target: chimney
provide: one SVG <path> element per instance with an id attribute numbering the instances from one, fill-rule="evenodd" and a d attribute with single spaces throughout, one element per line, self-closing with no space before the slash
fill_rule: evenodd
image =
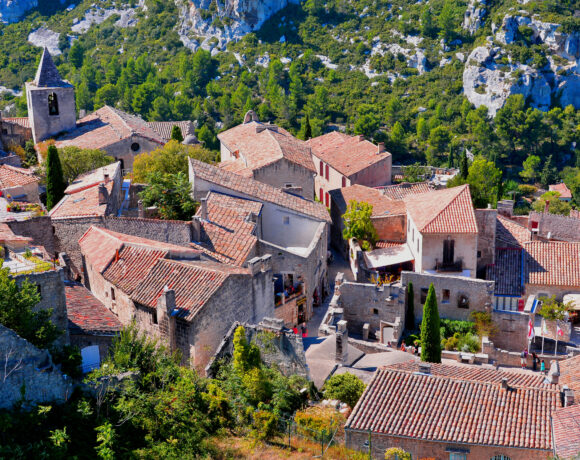
<path id="1" fill-rule="evenodd" d="M 143 206 L 143 202 L 142 200 L 138 200 L 138 204 L 137 202 L 138 208 L 138 217 L 140 218 L 144 218 L 145 216 L 144 208 Z"/>
<path id="2" fill-rule="evenodd" d="M 564 402 L 564 407 L 568 407 L 569 406 L 574 405 L 574 391 L 566 386 L 563 389 L 563 393 L 564 399 L 563 404 Z"/>
<path id="3" fill-rule="evenodd" d="M 358 135 L 358 142 L 360 142 L 364 141 L 364 136 L 362 135 Z"/>
<path id="4" fill-rule="evenodd" d="M 385 152 L 385 143 L 383 142 L 379 142 L 377 145 L 377 153 L 380 154 L 384 152 Z"/>
<path id="5" fill-rule="evenodd" d="M 104 175 L 104 180 L 105 184 L 109 182 L 110 178 L 109 174 L 107 173 L 102 174 Z"/>
<path id="6" fill-rule="evenodd" d="M 201 198 L 200 200 L 201 218 L 202 220 L 207 221 L 208 219 L 207 199 L 208 198 Z"/>
<path id="7" fill-rule="evenodd" d="M 258 257 L 255 257 L 247 261 L 247 267 L 250 271 L 252 275 L 253 276 L 254 276 L 262 270 L 262 263 L 263 265 L 262 259 Z"/>
<path id="8" fill-rule="evenodd" d="M 504 377 L 504 378 L 501 379 L 502 388 L 506 390 L 506 391 L 510 389 L 508 382 L 508 379 Z"/>
<path id="9" fill-rule="evenodd" d="M 548 213 L 549 211 L 549 207 L 550 201 L 548 200 L 546 200 L 545 204 L 544 213 Z"/>
<path id="10" fill-rule="evenodd" d="M 340 364 L 346 364 L 348 361 L 348 338 L 347 321 L 342 320 L 337 322 L 337 328 L 335 336 L 336 341 L 335 350 L 335 361 Z"/>
<path id="11" fill-rule="evenodd" d="M 557 360 L 553 360 L 551 363 L 550 370 L 548 374 L 548 378 L 550 383 L 553 384 L 558 384 L 559 380 L 560 372 L 559 364 Z"/>
<path id="12" fill-rule="evenodd" d="M 201 240 L 201 226 L 200 217 L 195 215 L 192 219 L 191 223 L 192 231 L 192 241 L 196 242 L 200 242 Z"/>
<path id="13" fill-rule="evenodd" d="M 170 351 L 175 351 L 176 347 L 176 318 L 172 314 L 176 308 L 175 291 L 165 286 L 163 291 L 157 302 L 156 309 L 159 328 L 163 338 L 167 341 Z"/>
<path id="14" fill-rule="evenodd" d="M 420 362 L 418 367 L 419 371 L 419 373 L 429 375 L 431 374 L 431 364 L 429 363 L 424 362 Z"/>
<path id="15" fill-rule="evenodd" d="M 108 203 L 108 192 L 106 188 L 104 183 L 100 183 L 98 187 L 98 201 L 99 205 L 103 205 Z"/>

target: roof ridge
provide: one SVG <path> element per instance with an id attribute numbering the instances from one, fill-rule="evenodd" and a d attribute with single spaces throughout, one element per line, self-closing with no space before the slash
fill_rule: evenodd
<path id="1" fill-rule="evenodd" d="M 118 110 L 117 110 L 113 107 L 107 105 L 103 107 L 106 107 L 112 111 L 113 113 L 121 122 L 130 132 L 132 134 L 136 133 L 120 114 Z M 126 114 L 129 115 L 131 114 Z"/>
<path id="2" fill-rule="evenodd" d="M 461 190 L 457 191 L 455 196 L 440 210 L 427 222 L 421 227 L 420 231 L 422 231 L 428 226 L 436 219 L 455 202 L 456 199 L 463 193 L 465 189 L 469 187 L 468 183 L 457 187 L 452 187 L 448 189 L 443 190 L 452 190 L 456 188 Z M 432 192 L 425 192 L 426 194 Z"/>

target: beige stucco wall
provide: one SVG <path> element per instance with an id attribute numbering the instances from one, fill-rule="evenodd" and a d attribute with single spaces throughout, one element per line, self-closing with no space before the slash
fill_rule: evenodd
<path id="1" fill-rule="evenodd" d="M 285 158 L 271 164 L 253 171 L 253 176 L 255 180 L 271 185 L 278 188 L 287 188 L 286 184 L 296 187 L 302 188 L 302 196 L 310 200 L 314 200 L 314 172 L 294 163 L 289 162 Z"/>
<path id="2" fill-rule="evenodd" d="M 142 153 L 146 153 L 161 147 L 163 145 L 136 134 L 134 134 L 129 138 L 123 139 L 118 142 L 111 144 L 103 149 L 104 150 L 117 161 L 122 160 L 123 162 L 122 168 L 126 170 L 132 170 L 134 157 Z M 131 145 L 134 143 L 139 143 L 140 148 L 137 152 L 131 150 Z"/>

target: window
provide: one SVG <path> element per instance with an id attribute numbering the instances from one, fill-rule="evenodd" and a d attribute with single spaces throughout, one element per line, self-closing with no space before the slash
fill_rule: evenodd
<path id="1" fill-rule="evenodd" d="M 324 198 L 324 193 L 323 188 L 320 188 L 319 191 L 319 199 L 321 203 L 323 202 Z"/>
<path id="2" fill-rule="evenodd" d="M 326 180 L 329 180 L 329 166 L 327 163 L 326 168 Z"/>
<path id="3" fill-rule="evenodd" d="M 140 149 L 140 145 L 137 143 L 135 142 L 131 144 L 131 150 L 135 152 L 139 151 Z"/>
<path id="4" fill-rule="evenodd" d="M 37 293 L 42 296 L 42 290 L 41 285 L 36 285 Z"/>
<path id="5" fill-rule="evenodd" d="M 48 95 L 48 107 L 49 115 L 54 116 L 59 115 L 58 99 L 56 94 L 53 92 Z"/>
<path id="6" fill-rule="evenodd" d="M 460 294 L 458 298 L 458 308 L 465 308 L 465 309 L 469 308 L 469 300 L 467 296 L 463 294 Z"/>
<path id="7" fill-rule="evenodd" d="M 343 175 L 342 180 L 342 186 L 343 188 L 347 186 L 346 176 L 345 178 Z"/>
<path id="8" fill-rule="evenodd" d="M 444 265 L 448 265 L 453 264 L 454 258 L 454 240 L 450 239 L 450 237 L 446 237 L 448 238 L 444 240 L 443 251 L 443 263 Z"/>
<path id="9" fill-rule="evenodd" d="M 324 165 L 322 161 L 320 161 L 320 176 L 323 177 L 324 177 Z"/>
<path id="10" fill-rule="evenodd" d="M 290 222 L 289 216 L 284 216 L 283 218 L 283 222 L 285 225 L 289 225 L 289 220 Z"/>
<path id="11" fill-rule="evenodd" d="M 329 194 L 330 193 L 326 192 L 325 197 L 325 203 L 327 208 L 330 207 L 330 201 Z"/>
<path id="12" fill-rule="evenodd" d="M 481 251 L 477 251 L 477 258 L 481 258 L 482 255 Z"/>
<path id="13" fill-rule="evenodd" d="M 428 292 L 428 288 L 421 288 L 421 304 L 424 304 L 426 300 Z"/>
<path id="14" fill-rule="evenodd" d="M 467 456 L 465 453 L 461 453 L 451 452 L 449 455 L 449 460 L 467 460 Z"/>
<path id="15" fill-rule="evenodd" d="M 155 308 L 152 313 L 152 320 L 153 324 L 158 324 L 158 320 L 157 311 Z"/>
<path id="16" fill-rule="evenodd" d="M 442 303 L 449 303 L 450 299 L 450 290 L 446 289 L 443 289 L 442 292 Z"/>
<path id="17" fill-rule="evenodd" d="M 113 301 L 116 300 L 115 293 L 114 287 L 113 289 L 111 286 L 111 298 Z"/>
<path id="18" fill-rule="evenodd" d="M 378 315 L 379 313 L 378 309 L 376 308 L 371 309 L 373 310 L 373 315 Z"/>
<path id="19" fill-rule="evenodd" d="M 2 133 L 3 135 L 7 135 L 8 134 L 8 130 L 6 129 L 2 129 Z"/>
<path id="20" fill-rule="evenodd" d="M 501 455 L 496 455 L 491 458 L 490 460 L 511 460 L 510 457 L 503 455 L 499 454 Z"/>

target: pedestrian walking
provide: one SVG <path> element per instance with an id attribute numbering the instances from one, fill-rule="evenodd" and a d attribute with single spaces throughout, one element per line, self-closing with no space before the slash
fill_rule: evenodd
<path id="1" fill-rule="evenodd" d="M 532 355 L 532 359 L 533 371 L 537 371 L 537 362 L 538 358 L 535 352 L 533 352 Z"/>
<path id="2" fill-rule="evenodd" d="M 546 369 L 544 360 L 542 358 L 541 362 L 541 366 L 540 368 L 541 372 L 545 374 Z"/>
<path id="3" fill-rule="evenodd" d="M 526 368 L 527 361 L 526 356 L 526 350 L 523 350 L 521 353 L 520 358 L 521 356 L 521 366 L 522 368 Z"/>

